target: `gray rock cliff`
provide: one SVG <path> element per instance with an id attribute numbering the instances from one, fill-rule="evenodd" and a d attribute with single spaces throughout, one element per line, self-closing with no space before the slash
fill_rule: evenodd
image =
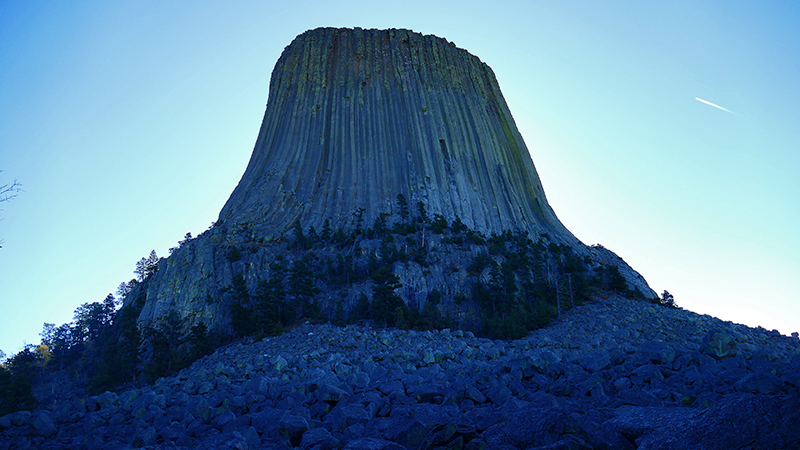
<path id="1" fill-rule="evenodd" d="M 631 287 L 647 297 L 656 296 L 643 278 L 609 250 L 586 247 L 563 226 L 548 203 L 532 161 L 490 68 L 476 57 L 444 39 L 403 30 L 378 30 L 319 28 L 299 35 L 284 51 L 273 70 L 265 115 L 250 161 L 241 180 L 223 208 L 216 226 L 184 245 L 159 264 L 157 272 L 125 298 L 125 304 L 140 306 L 139 323 L 148 327 L 170 311 L 177 311 L 188 328 L 200 320 L 215 328 L 225 328 L 230 321 L 229 306 L 234 277 L 242 276 L 251 292 L 277 262 L 288 266 L 297 259 L 288 245 L 296 222 L 305 230 L 322 230 L 327 220 L 333 229 L 352 230 L 360 224 L 366 228 L 383 214 L 397 214 L 396 196 L 403 194 L 412 209 L 423 206 L 430 218 L 438 215 L 449 223 L 459 221 L 482 236 L 509 231 L 526 233 L 533 240 L 544 236 L 550 243 L 565 246 L 595 266 L 616 265 Z M 393 245 L 404 250 L 410 245 L 429 256 L 426 261 L 392 265 L 402 284 L 401 299 L 421 306 L 434 289 L 445 295 L 441 309 L 468 319 L 471 311 L 453 305 L 453 299 L 465 295 L 483 274 L 470 274 L 468 266 L 485 248 L 463 244 L 455 249 L 449 240 L 426 233 Z M 369 282 L 334 288 L 330 279 L 317 300 L 327 315 L 333 314 L 336 302 L 343 299 L 346 312 L 352 309 L 359 294 L 371 291 Z M 377 238 L 321 251 L 320 261 L 343 255 L 364 261 L 373 254 L 384 258 L 387 246 Z M 360 223 L 353 213 L 363 211 Z"/>
<path id="2" fill-rule="evenodd" d="M 413 204 L 422 200 L 430 214 L 440 213 L 452 221 L 457 215 L 468 226 L 484 233 L 523 229 L 536 235 L 547 232 L 553 240 L 577 245 L 578 241 L 562 226 L 549 206 L 531 158 L 490 68 L 476 57 L 444 39 L 403 30 L 377 30 L 321 28 L 301 34 L 285 50 L 273 70 L 267 108 L 250 163 L 242 179 L 219 215 L 222 221 L 250 222 L 260 234 L 274 234 L 288 230 L 298 218 L 305 226 L 321 227 L 326 217 L 337 223 L 351 221 L 354 210 L 365 207 L 367 224 L 380 213 L 391 210 L 397 194 L 402 193 Z"/>

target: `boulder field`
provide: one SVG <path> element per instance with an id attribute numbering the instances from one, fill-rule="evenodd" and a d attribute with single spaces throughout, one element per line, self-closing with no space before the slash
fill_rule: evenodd
<path id="1" fill-rule="evenodd" d="M 258 449 L 658 449 L 800 449 L 800 339 L 726 322 L 712 317 L 612 296 L 570 311 L 525 338 L 508 342 L 478 338 L 469 332 L 448 330 L 417 332 L 359 326 L 303 325 L 282 335 L 253 342 L 244 341 L 224 347 L 169 378 L 161 378 L 152 385 L 132 387 L 31 412 L 23 411 L 0 417 L 0 449 L 55 448 L 117 449 L 140 448 L 166 449 L 213 448 Z"/>

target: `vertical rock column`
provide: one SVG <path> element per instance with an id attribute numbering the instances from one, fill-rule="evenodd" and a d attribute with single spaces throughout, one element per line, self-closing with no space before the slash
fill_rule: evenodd
<path id="1" fill-rule="evenodd" d="M 412 205 L 421 200 L 431 214 L 442 214 L 451 221 L 457 216 L 467 225 L 485 233 L 524 229 L 535 235 L 546 232 L 554 240 L 575 245 L 579 242 L 562 226 L 548 204 L 529 153 L 515 125 L 491 69 L 474 56 L 444 39 L 403 30 L 376 30 L 320 28 L 299 35 L 284 51 L 273 71 L 267 108 L 253 154 L 244 176 L 220 214 L 221 221 L 247 222 L 266 235 L 282 234 L 299 218 L 304 226 L 320 227 L 326 218 L 340 226 L 349 226 L 355 209 L 364 207 L 366 223 L 382 212 L 390 212 L 397 194 L 403 193 Z"/>

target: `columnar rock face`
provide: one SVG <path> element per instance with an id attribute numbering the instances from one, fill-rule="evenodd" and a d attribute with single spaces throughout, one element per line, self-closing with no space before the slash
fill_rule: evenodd
<path id="1" fill-rule="evenodd" d="M 309 260 L 321 291 L 316 299 L 328 317 L 342 307 L 349 313 L 360 295 L 371 293 L 369 258 L 389 266 L 404 287 L 396 292 L 406 303 L 422 307 L 431 293 L 442 294 L 440 308 L 447 314 L 464 319 L 476 314 L 460 301 L 470 297 L 474 286 L 487 280 L 489 270 L 478 262 L 489 250 L 459 235 L 437 237 L 421 224 L 416 236 L 404 235 L 399 242 L 361 232 L 387 213 L 397 225 L 400 193 L 420 224 L 419 206 L 427 216 L 486 237 L 508 231 L 525 234 L 534 241 L 545 236 L 548 245 L 567 248 L 593 268 L 617 266 L 630 287 L 649 297 L 656 296 L 642 277 L 609 250 L 586 247 L 560 223 L 547 201 L 530 156 L 490 68 L 468 52 L 443 39 L 407 31 L 320 28 L 299 35 L 284 51 L 273 71 L 266 111 L 250 163 L 213 228 L 180 248 L 158 266 L 158 271 L 126 298 L 124 303 L 142 308 L 138 319 L 143 326 L 151 325 L 170 311 L 177 311 L 188 327 L 200 320 L 215 328 L 228 327 L 236 282 L 240 296 L 258 291 L 258 283 L 274 276 L 274 266 L 291 269 L 298 260 Z M 326 223 L 347 238 L 315 244 L 314 255 L 301 256 L 292 242 L 296 229 L 323 231 Z M 573 282 L 547 268 L 547 282 L 551 287 Z M 533 275 L 516 275 L 520 286 Z M 397 263 L 399 252 L 407 256 L 402 264 Z"/>
<path id="2" fill-rule="evenodd" d="M 430 214 L 440 214 L 452 221 L 458 216 L 467 226 L 486 234 L 508 230 L 527 230 L 535 236 L 546 232 L 556 242 L 579 244 L 558 220 L 548 204 L 538 176 L 491 69 L 479 59 L 442 38 L 423 35 L 406 30 L 376 30 L 320 28 L 299 35 L 285 50 L 273 70 L 267 109 L 249 167 L 219 216 L 222 221 L 248 222 L 263 234 L 286 232 L 298 218 L 304 226 L 321 227 L 325 219 L 342 224 L 352 223 L 354 210 L 364 207 L 367 223 L 381 212 L 391 211 L 397 194 L 403 194 L 413 206 L 422 201 Z"/>

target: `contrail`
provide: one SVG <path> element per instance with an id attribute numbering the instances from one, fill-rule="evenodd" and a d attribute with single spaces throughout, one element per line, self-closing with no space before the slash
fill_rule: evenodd
<path id="1" fill-rule="evenodd" d="M 725 108 L 708 101 L 697 97 L 695 97 L 695 101 L 696 100 L 711 106 L 722 110 L 730 113 L 734 113 L 733 112 Z"/>

